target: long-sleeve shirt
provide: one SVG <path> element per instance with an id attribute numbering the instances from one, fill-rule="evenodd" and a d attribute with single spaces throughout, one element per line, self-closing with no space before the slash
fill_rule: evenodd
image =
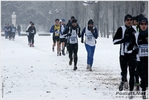
<path id="1" fill-rule="evenodd" d="M 133 27 L 129 28 L 126 26 L 122 26 L 120 27 L 119 27 L 113 39 L 113 43 L 116 44 L 120 44 L 120 55 L 125 55 L 123 54 L 128 53 L 129 54 L 133 52 L 134 49 L 135 51 L 136 45 L 136 38 L 134 34 L 137 32 L 136 29 L 136 27 Z"/>

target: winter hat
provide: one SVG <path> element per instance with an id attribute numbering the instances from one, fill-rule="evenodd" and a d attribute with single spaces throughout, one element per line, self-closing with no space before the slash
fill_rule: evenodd
<path id="1" fill-rule="evenodd" d="M 147 23 L 148 25 L 148 19 L 146 17 L 142 17 L 139 21 L 139 24 L 143 22 Z"/>
<path id="2" fill-rule="evenodd" d="M 59 20 L 59 22 L 62 22 L 62 20 Z"/>
<path id="3" fill-rule="evenodd" d="M 137 20 L 137 16 L 135 17 L 134 15 L 133 20 Z"/>
<path id="4" fill-rule="evenodd" d="M 30 24 L 33 25 L 34 25 L 34 23 Z"/>
<path id="5" fill-rule="evenodd" d="M 142 14 L 138 15 L 138 18 L 137 19 L 139 23 L 140 19 L 144 17 L 144 15 Z"/>
<path id="6" fill-rule="evenodd" d="M 75 19 L 75 17 L 73 16 L 71 16 L 71 19 Z"/>
<path id="7" fill-rule="evenodd" d="M 128 14 L 124 17 L 124 21 L 128 19 L 129 18 L 133 19 L 131 18 L 133 17 L 129 14 Z"/>
<path id="8" fill-rule="evenodd" d="M 72 19 L 72 23 L 77 23 L 77 20 L 75 18 L 73 21 Z"/>
<path id="9" fill-rule="evenodd" d="M 65 22 L 65 19 L 62 19 L 62 22 Z"/>
<path id="10" fill-rule="evenodd" d="M 88 22 L 88 24 L 94 24 L 93 20 L 91 18 Z"/>

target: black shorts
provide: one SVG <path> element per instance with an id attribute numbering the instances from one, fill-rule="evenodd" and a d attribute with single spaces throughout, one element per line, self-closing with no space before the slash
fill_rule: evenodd
<path id="1" fill-rule="evenodd" d="M 53 37 L 53 42 L 55 43 L 60 41 L 60 38 L 58 37 Z"/>
<path id="2" fill-rule="evenodd" d="M 60 38 L 60 42 L 63 43 L 61 42 L 66 42 L 66 39 L 64 38 Z"/>

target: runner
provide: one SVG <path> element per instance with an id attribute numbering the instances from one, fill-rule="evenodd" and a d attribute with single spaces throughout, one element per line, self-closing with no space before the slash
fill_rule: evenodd
<path id="1" fill-rule="evenodd" d="M 77 34 L 79 38 L 80 36 L 80 27 L 77 27 L 77 20 L 75 19 L 73 20 L 72 21 L 72 26 L 68 27 L 66 27 L 66 28 L 63 33 L 63 34 L 67 34 L 69 37 L 69 56 L 70 62 L 69 60 L 69 65 L 72 65 L 72 61 L 73 57 L 72 59 L 72 55 L 74 52 L 74 68 L 73 69 L 74 71 L 77 70 L 77 66 L 78 56 L 77 57 L 78 49 L 78 41 Z"/>
<path id="2" fill-rule="evenodd" d="M 126 15 L 124 19 L 125 25 L 118 28 L 118 29 L 113 39 L 113 43 L 116 44 L 120 44 L 120 59 L 121 75 L 122 75 L 121 82 L 119 86 L 119 91 L 122 91 L 123 89 L 123 85 L 126 89 L 128 88 L 127 75 L 127 68 L 129 65 L 129 74 L 130 72 L 129 77 L 130 75 L 129 84 L 129 90 L 130 92 L 133 91 L 134 87 L 134 75 L 136 64 L 135 66 L 136 62 L 136 50 L 138 49 L 134 49 L 138 46 L 136 44 L 136 40 L 135 33 L 137 32 L 136 27 L 132 27 L 132 16 L 128 14 L 129 15 Z M 134 97 L 130 94 L 129 98 L 131 99 Z"/>
<path id="3" fill-rule="evenodd" d="M 63 19 L 61 20 L 60 21 L 60 26 L 61 24 L 60 33 L 60 46 L 62 53 L 62 55 L 65 55 L 65 44 L 67 40 L 66 39 L 65 34 L 64 36 L 63 32 L 66 26 L 65 25 L 65 20 Z"/>
<path id="4" fill-rule="evenodd" d="M 34 47 L 34 36 L 36 33 L 36 29 L 34 25 L 34 24 L 33 22 L 27 31 L 28 32 L 29 32 L 28 38 L 29 36 L 29 41 L 30 47 Z"/>
<path id="5" fill-rule="evenodd" d="M 139 49 L 138 55 L 140 60 L 140 66 L 137 66 L 140 78 L 141 78 L 141 85 L 140 85 L 142 89 L 142 91 L 146 91 L 148 86 L 148 19 L 144 17 L 145 18 L 141 18 L 139 22 L 139 26 L 140 28 L 139 33 L 137 38 L 137 42 Z M 147 95 L 149 94 L 144 94 L 143 97 L 143 99 L 146 99 L 146 95 Z"/>
<path id="6" fill-rule="evenodd" d="M 84 33 L 85 35 L 85 45 L 87 53 L 87 69 L 89 69 L 89 71 L 92 71 L 92 67 L 94 54 L 95 48 L 96 40 L 98 37 L 98 33 L 97 29 L 93 26 L 94 24 L 93 20 L 91 18 L 88 22 L 88 27 L 85 27 L 82 32 L 81 38 L 81 42 L 84 43 Z"/>
<path id="7" fill-rule="evenodd" d="M 56 45 L 57 43 L 57 56 L 60 56 L 61 55 L 60 50 L 60 37 L 59 39 L 60 33 L 60 28 L 59 19 L 56 19 L 55 21 L 55 25 L 52 26 L 50 30 L 50 33 L 53 33 L 53 44 L 52 49 L 54 53 L 54 48 Z"/>

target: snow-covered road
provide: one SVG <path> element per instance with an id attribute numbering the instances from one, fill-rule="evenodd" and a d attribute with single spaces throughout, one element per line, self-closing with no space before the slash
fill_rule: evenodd
<path id="1" fill-rule="evenodd" d="M 31 98 L 54 99 L 69 99 L 89 100 L 110 99 L 114 99 L 116 95 L 115 94 L 118 90 L 118 86 L 120 82 L 120 77 L 119 58 L 118 60 L 119 54 L 119 46 L 114 46 L 112 42 L 112 38 L 106 39 L 108 38 L 98 38 L 95 52 L 93 68 L 93 72 L 87 71 L 86 68 L 86 52 L 84 44 L 80 43 L 80 39 L 79 39 L 78 62 L 78 70 L 73 72 L 73 66 L 68 65 L 69 58 L 68 60 L 68 55 L 64 56 L 56 56 L 56 52 L 52 52 L 52 41 L 51 36 L 39 36 L 35 35 L 35 48 L 30 48 L 27 43 L 27 36 L 16 36 L 16 40 L 12 41 L 7 40 L 3 37 L 1 37 L 1 58 L 1 62 L 2 81 L 4 85 L 3 90 L 3 98 L 23 98 L 27 99 Z"/>

